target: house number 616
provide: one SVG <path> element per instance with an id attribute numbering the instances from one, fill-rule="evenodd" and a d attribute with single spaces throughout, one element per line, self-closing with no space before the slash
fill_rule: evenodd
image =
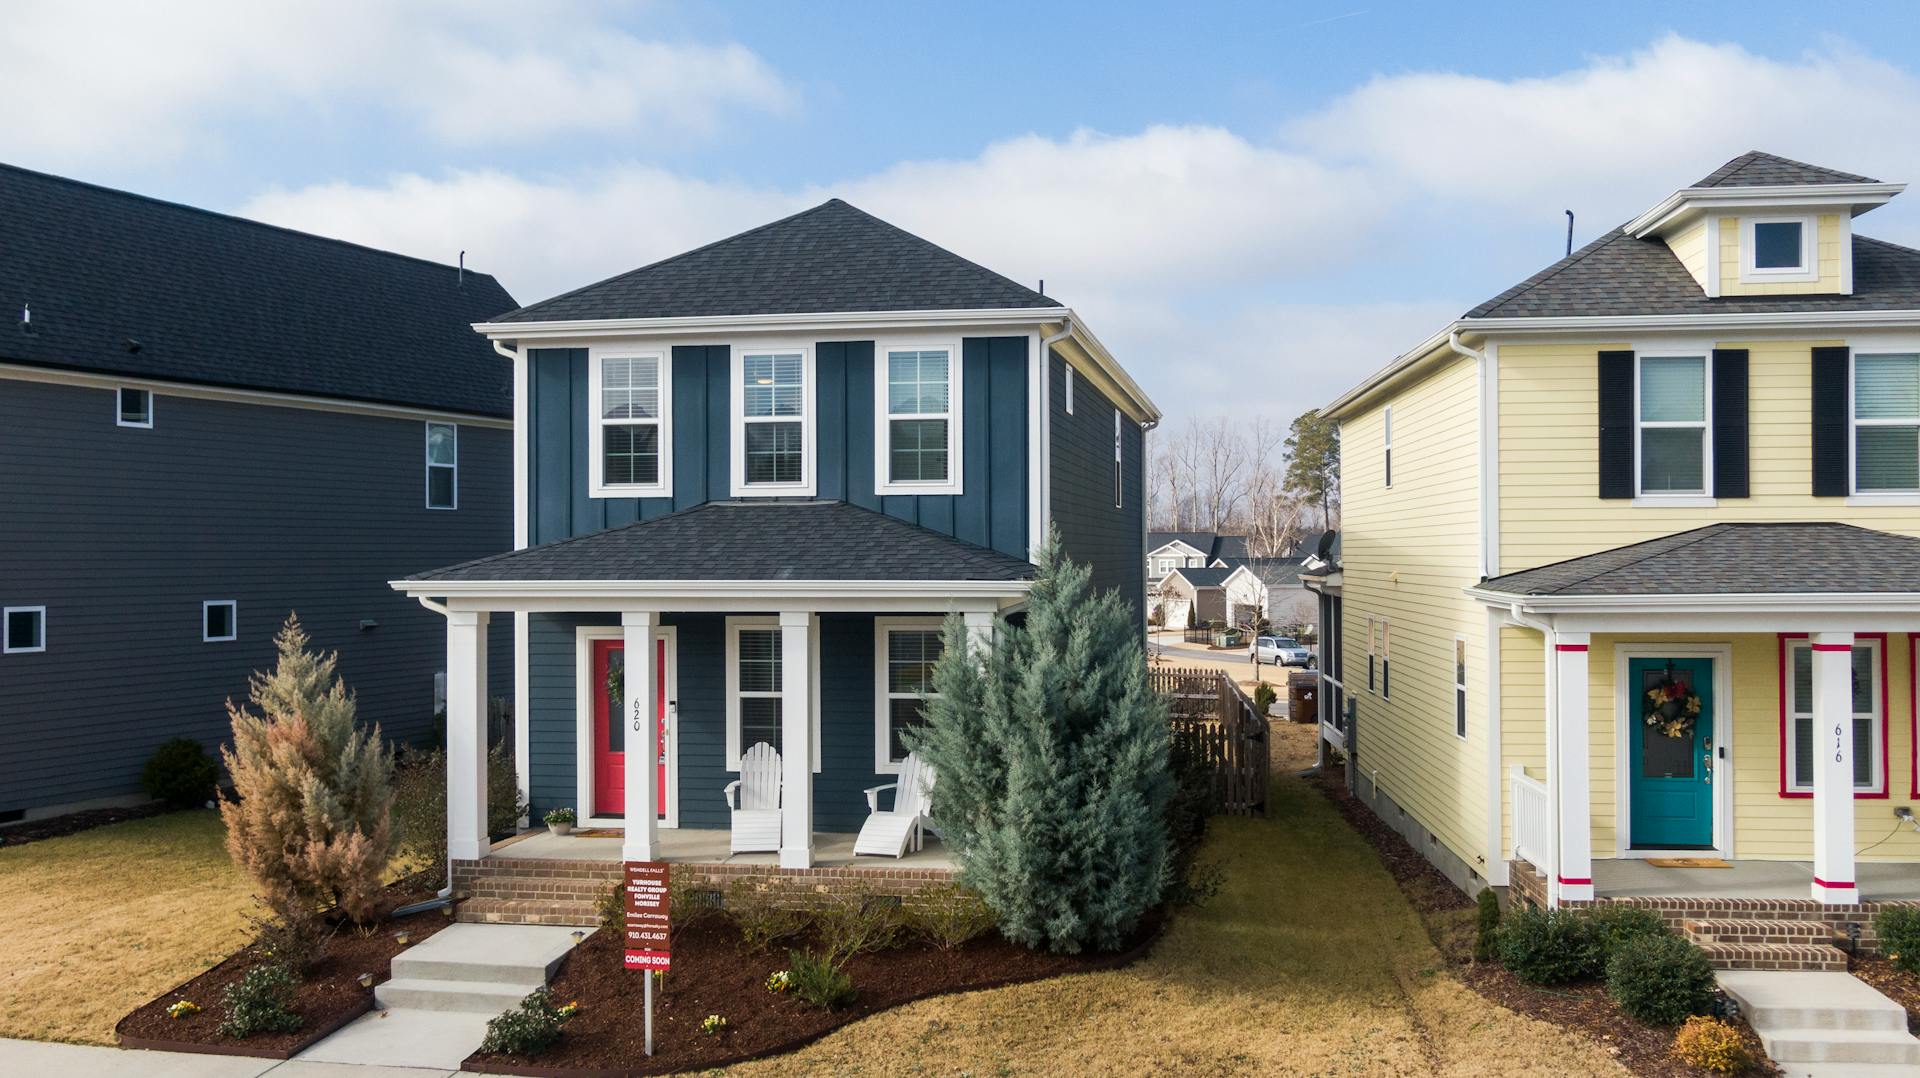
<path id="1" fill-rule="evenodd" d="M 1834 728 L 1834 754 L 1833 758 L 1836 763 L 1844 762 L 1843 748 L 1844 744 L 1844 725 L 1836 724 Z"/>

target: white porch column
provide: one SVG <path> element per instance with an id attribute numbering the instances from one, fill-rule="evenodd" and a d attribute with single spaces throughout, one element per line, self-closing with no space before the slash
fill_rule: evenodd
<path id="1" fill-rule="evenodd" d="M 488 674 L 487 635 L 489 613 L 457 610 L 446 612 L 448 635 L 446 700 L 448 855 L 451 860 L 479 860 L 488 848 L 486 711 Z"/>
<path id="2" fill-rule="evenodd" d="M 968 610 L 962 613 L 969 643 L 979 661 L 984 663 L 991 651 L 994 629 L 994 615 L 992 611 Z"/>
<path id="3" fill-rule="evenodd" d="M 613 719 L 625 723 L 623 763 L 625 805 L 622 856 L 626 861 L 652 861 L 657 859 L 658 749 L 658 719 L 654 703 L 654 632 L 658 616 L 654 611 L 626 611 L 622 612 L 624 697 L 621 714 Z"/>
<path id="4" fill-rule="evenodd" d="M 782 835 L 778 861 L 781 868 L 810 868 L 813 864 L 812 760 L 814 753 L 811 707 L 812 698 L 810 645 L 813 616 L 809 611 L 782 611 L 779 616 L 781 640 L 782 789 L 781 793 Z"/>
<path id="5" fill-rule="evenodd" d="M 1550 803 L 1554 810 L 1557 862 L 1549 871 L 1549 897 L 1551 903 L 1591 900 L 1595 895 L 1592 880 L 1589 723 L 1589 633 L 1557 632 L 1552 635 L 1554 651 L 1554 702 L 1549 749 Z"/>
<path id="6" fill-rule="evenodd" d="M 1828 904 L 1852 904 L 1860 901 L 1853 859 L 1854 811 L 1852 707 L 1852 633 L 1813 633 L 1811 646 L 1812 686 L 1814 861 L 1811 897 Z"/>

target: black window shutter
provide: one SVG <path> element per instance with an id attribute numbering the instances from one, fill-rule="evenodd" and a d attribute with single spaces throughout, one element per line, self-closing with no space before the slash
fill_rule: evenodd
<path id="1" fill-rule="evenodd" d="M 1811 382 L 1812 494 L 1817 497 L 1845 497 L 1849 492 L 1849 456 L 1848 437 L 1850 402 L 1850 374 L 1849 349 L 1845 347 L 1817 347 L 1812 349 Z"/>
<path id="2" fill-rule="evenodd" d="M 1743 349 L 1715 349 L 1712 354 L 1712 398 L 1713 417 L 1712 450 L 1714 481 L 1713 495 L 1717 498 L 1744 498 L 1749 496 L 1749 352 Z"/>
<path id="3" fill-rule="evenodd" d="M 1628 499 L 1634 497 L 1634 353 L 1630 351 L 1603 351 L 1598 354 L 1599 468 L 1599 497 L 1606 499 Z"/>

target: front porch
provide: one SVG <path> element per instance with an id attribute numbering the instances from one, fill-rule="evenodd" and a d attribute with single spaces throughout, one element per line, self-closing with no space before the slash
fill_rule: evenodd
<path id="1" fill-rule="evenodd" d="M 1715 900 L 1809 901 L 1815 871 L 1811 861 L 1732 860 L 1722 868 L 1664 867 L 1647 858 L 1612 858 L 1593 861 L 1593 883 L 1597 899 L 1660 898 L 1693 898 Z M 1920 902 L 1920 868 L 1910 863 L 1862 862 L 1855 867 L 1860 893 L 1872 902 Z"/>
<path id="2" fill-rule="evenodd" d="M 584 861 L 617 863 L 622 861 L 623 833 L 613 829 L 596 829 L 585 834 L 555 836 L 543 830 L 529 831 L 493 845 L 482 861 Z M 929 834 L 921 850 L 911 850 L 899 858 L 854 855 L 855 832 L 814 832 L 812 869 L 855 868 L 883 873 L 895 870 L 950 873 L 957 867 L 938 837 Z M 718 829 L 661 829 L 657 835 L 655 860 L 691 865 L 716 866 L 779 867 L 776 853 L 729 853 L 729 832 Z"/>

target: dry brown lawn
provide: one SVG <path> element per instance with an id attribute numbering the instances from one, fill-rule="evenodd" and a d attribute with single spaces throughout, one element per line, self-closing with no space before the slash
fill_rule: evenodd
<path id="1" fill-rule="evenodd" d="M 1598 1044 L 1492 1005 L 1448 975 L 1415 914 L 1364 841 L 1298 779 L 1276 780 L 1269 819 L 1217 819 L 1204 856 L 1226 866 L 1227 888 L 1204 908 L 1183 913 L 1149 958 L 1127 969 L 923 1001 L 851 1025 L 800 1053 L 739 1067 L 745 1074 L 954 1075 L 1523 1075 L 1622 1075 L 1626 1073 Z"/>
<path id="2" fill-rule="evenodd" d="M 224 829 L 216 812 L 202 810 L 166 814 L 0 851 L 0 992 L 0 1036 L 111 1044 L 113 1026 L 126 1012 L 213 965 L 243 942 L 245 915 L 253 908 L 250 889 L 223 849 Z"/>

